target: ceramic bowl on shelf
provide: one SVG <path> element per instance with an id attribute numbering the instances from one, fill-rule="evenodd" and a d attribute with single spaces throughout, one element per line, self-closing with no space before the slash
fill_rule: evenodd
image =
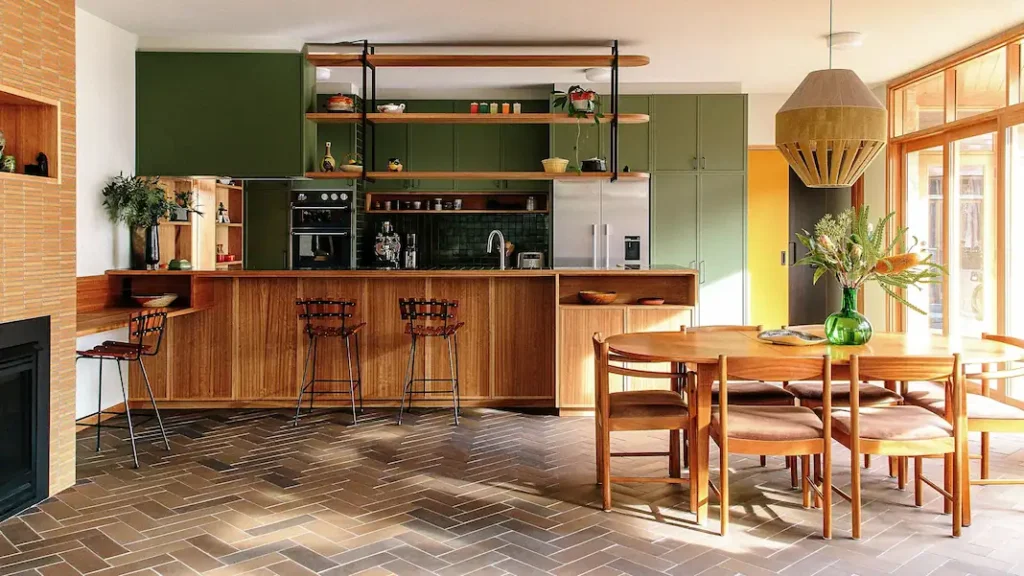
<path id="1" fill-rule="evenodd" d="M 327 110 L 330 112 L 353 112 L 353 99 L 350 97 L 342 94 L 338 94 L 328 98 L 326 105 Z"/>
<path id="2" fill-rule="evenodd" d="M 569 160 L 561 158 L 554 157 L 552 158 L 548 158 L 541 161 L 544 172 L 551 173 L 565 173 Z"/>
<path id="3" fill-rule="evenodd" d="M 654 306 L 663 305 L 665 301 L 665 299 L 661 297 L 642 297 L 637 299 L 637 304 L 642 305 Z"/>
<path id="4" fill-rule="evenodd" d="M 364 166 L 356 164 L 344 164 L 339 166 L 340 170 L 346 172 L 362 172 Z"/>
<path id="5" fill-rule="evenodd" d="M 132 299 L 141 306 L 147 308 L 160 308 L 169 306 L 174 301 L 177 299 L 178 295 L 173 293 L 166 293 L 164 294 L 153 294 L 149 295 L 141 294 L 136 294 L 132 295 Z"/>
<path id="6" fill-rule="evenodd" d="M 403 113 L 405 109 L 405 103 L 399 104 L 389 103 L 387 104 L 382 104 L 377 106 L 378 112 L 383 113 Z"/>
<path id="7" fill-rule="evenodd" d="M 591 291 L 578 291 L 578 297 L 581 302 L 585 304 L 596 305 L 605 305 L 613 303 L 615 300 L 618 293 L 615 292 Z"/>

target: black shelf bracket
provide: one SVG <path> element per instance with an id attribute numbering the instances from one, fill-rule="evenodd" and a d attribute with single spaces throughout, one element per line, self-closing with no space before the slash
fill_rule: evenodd
<path id="1" fill-rule="evenodd" d="M 612 172 L 611 181 L 614 182 L 618 180 L 618 148 L 619 142 L 618 138 L 619 110 L 619 44 L 618 40 L 614 40 L 612 46 L 611 90 L 611 109 L 612 115 L 610 129 L 610 138 L 611 148 L 610 159 Z"/>

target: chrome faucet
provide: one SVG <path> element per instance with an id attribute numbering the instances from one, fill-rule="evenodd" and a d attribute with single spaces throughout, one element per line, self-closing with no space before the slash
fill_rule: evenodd
<path id="1" fill-rule="evenodd" d="M 487 240 L 486 250 L 489 255 L 492 251 L 493 239 L 497 236 L 499 243 L 499 266 L 500 270 L 506 270 L 506 261 L 505 238 L 500 230 L 494 229 L 491 232 Z"/>

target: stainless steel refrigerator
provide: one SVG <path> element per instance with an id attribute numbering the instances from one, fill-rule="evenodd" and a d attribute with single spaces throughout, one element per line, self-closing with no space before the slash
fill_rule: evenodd
<path id="1" fill-rule="evenodd" d="M 649 264 L 650 240 L 650 180 L 631 180 L 612 181 L 604 180 L 556 180 L 554 184 L 553 215 L 553 267 L 614 268 L 647 268 Z"/>

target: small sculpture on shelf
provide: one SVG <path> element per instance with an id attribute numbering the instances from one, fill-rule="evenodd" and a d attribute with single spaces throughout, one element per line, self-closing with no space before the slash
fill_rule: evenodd
<path id="1" fill-rule="evenodd" d="M 25 173 L 28 175 L 47 177 L 49 176 L 48 169 L 48 158 L 44 153 L 40 152 L 36 158 L 36 164 L 27 164 L 25 167 Z"/>
<path id="2" fill-rule="evenodd" d="M 0 171 L 11 173 L 14 173 L 16 168 L 16 158 L 12 155 L 3 155 L 0 159 Z"/>
<path id="3" fill-rule="evenodd" d="M 225 207 L 223 202 L 220 202 L 217 211 L 217 218 L 216 222 L 220 224 L 229 224 L 230 220 L 228 216 L 228 209 Z"/>
<path id="4" fill-rule="evenodd" d="M 403 165 L 400 159 L 395 157 L 388 159 L 388 170 L 392 172 L 402 172 L 403 168 Z"/>
<path id="5" fill-rule="evenodd" d="M 3 154 L 4 149 L 6 145 L 6 139 L 4 134 L 2 130 L 0 130 L 0 156 L 4 155 Z"/>
<path id="6" fill-rule="evenodd" d="M 336 168 L 336 162 L 335 158 L 331 154 L 331 142 L 327 141 L 326 144 L 325 154 L 322 159 L 321 163 L 321 167 L 322 171 L 327 172 L 334 172 Z"/>

